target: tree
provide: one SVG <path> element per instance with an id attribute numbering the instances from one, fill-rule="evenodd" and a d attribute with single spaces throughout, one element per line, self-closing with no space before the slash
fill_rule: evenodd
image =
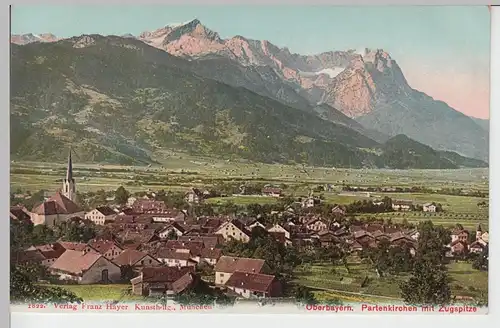
<path id="1" fill-rule="evenodd" d="M 36 280 L 32 277 L 30 273 L 21 266 L 11 265 L 10 272 L 10 299 L 12 303 L 30 303 L 34 302 L 45 303 L 79 303 L 84 301 L 82 299 L 73 293 L 65 289 L 58 287 L 46 287 L 35 284 Z"/>
<path id="2" fill-rule="evenodd" d="M 302 304 L 311 305 L 317 304 L 318 302 L 314 295 L 310 290 L 310 289 L 304 286 L 300 285 L 296 287 L 294 292 L 294 296 L 297 302 Z"/>
<path id="3" fill-rule="evenodd" d="M 419 224 L 419 233 L 420 233 L 413 271 L 411 276 L 407 282 L 404 282 L 400 285 L 402 298 L 409 304 L 422 305 L 441 305 L 448 304 L 451 299 L 450 279 L 445 264 L 445 260 L 446 246 L 451 240 L 449 231 L 440 226 L 434 226 L 430 220 Z"/>
<path id="4" fill-rule="evenodd" d="M 488 271 L 489 253 L 489 249 L 488 245 L 486 245 L 482 252 L 476 256 L 472 264 L 473 268 L 477 270 L 486 271 Z"/>
<path id="5" fill-rule="evenodd" d="M 168 233 L 167 238 L 169 240 L 177 240 L 177 235 L 175 231 L 173 230 L 172 230 Z"/>
<path id="6" fill-rule="evenodd" d="M 406 303 L 417 305 L 444 305 L 449 303 L 451 299 L 450 279 L 446 271 L 438 267 L 434 266 L 429 261 L 418 261 L 415 265 L 413 273 L 409 280 L 401 285 L 401 294 Z"/>
<path id="7" fill-rule="evenodd" d="M 127 203 L 127 201 L 130 196 L 129 192 L 122 186 L 119 186 L 115 192 L 115 200 L 117 203 L 122 205 Z"/>

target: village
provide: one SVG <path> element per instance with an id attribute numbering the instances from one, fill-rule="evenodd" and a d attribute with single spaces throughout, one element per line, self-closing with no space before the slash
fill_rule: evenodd
<path id="1" fill-rule="evenodd" d="M 328 213 L 313 211 L 322 201 L 312 194 L 285 206 L 284 210 L 255 215 L 233 214 L 197 215 L 194 211 L 169 207 L 164 201 L 156 199 L 155 192 L 150 191 L 141 196 L 129 196 L 124 204 L 103 204 L 87 211 L 75 201 L 76 190 L 71 153 L 62 189 L 32 209 L 13 205 L 10 210 L 11 222 L 29 222 L 35 226 L 43 226 L 47 229 L 57 229 L 63 223 L 79 227 L 92 226 L 95 231 L 89 240 L 76 241 L 59 239 L 46 244 L 30 244 L 22 249 L 12 249 L 11 265 L 17 266 L 35 264 L 45 267 L 56 280 L 51 284 L 79 284 L 83 285 L 129 283 L 131 295 L 148 298 L 180 295 L 202 283 L 211 291 L 239 299 L 258 300 L 288 297 L 289 268 L 303 263 L 306 257 L 299 254 L 322 253 L 322 258 L 340 262 L 348 256 L 358 256 L 381 247 L 400 250 L 414 256 L 418 249 L 420 233 L 417 226 L 410 224 L 396 224 L 386 220 L 368 222 L 348 219 L 348 206 L 338 205 L 327 207 Z M 484 254 L 488 246 L 489 234 L 479 224 L 474 232 L 458 226 L 451 230 L 446 256 L 450 259 L 463 259 L 470 254 Z M 375 212 L 404 212 L 418 210 L 431 213 L 442 210 L 437 203 L 416 204 L 407 200 L 394 200 L 384 198 L 351 205 L 365 207 Z M 184 196 L 184 201 L 194 207 L 203 203 L 210 193 L 192 187 Z M 272 186 L 267 186 L 261 190 L 261 197 L 283 197 L 283 189 Z"/>

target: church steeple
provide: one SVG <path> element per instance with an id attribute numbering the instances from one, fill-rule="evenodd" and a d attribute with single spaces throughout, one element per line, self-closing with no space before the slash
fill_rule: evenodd
<path id="1" fill-rule="evenodd" d="M 68 158 L 67 167 L 66 180 L 71 181 L 73 180 L 72 160 L 72 151 L 70 147 Z"/>
<path id="2" fill-rule="evenodd" d="M 72 151 L 70 147 L 68 158 L 67 167 L 66 177 L 63 181 L 63 192 L 64 196 L 73 201 L 75 200 L 76 192 L 76 188 L 75 181 L 73 176 L 72 155 Z"/>

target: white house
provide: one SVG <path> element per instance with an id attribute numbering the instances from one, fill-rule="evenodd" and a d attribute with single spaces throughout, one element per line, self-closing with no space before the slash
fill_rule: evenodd
<path id="1" fill-rule="evenodd" d="M 92 221 L 94 224 L 99 225 L 103 225 L 108 221 L 113 221 L 117 214 L 114 210 L 107 206 L 100 206 L 102 207 L 98 207 L 91 211 L 85 214 L 85 219 Z"/>
<path id="2" fill-rule="evenodd" d="M 284 233 L 286 239 L 290 239 L 290 232 L 289 230 L 284 228 L 282 225 L 279 224 L 275 224 L 266 231 L 271 232 L 275 232 Z"/>
<path id="3" fill-rule="evenodd" d="M 423 211 L 426 212 L 436 212 L 437 207 L 435 207 L 437 206 L 431 203 L 427 203 L 423 205 Z"/>

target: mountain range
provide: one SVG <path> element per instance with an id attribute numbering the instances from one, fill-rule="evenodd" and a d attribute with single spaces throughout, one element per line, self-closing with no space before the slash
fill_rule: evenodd
<path id="1" fill-rule="evenodd" d="M 293 54 L 266 41 L 249 40 L 239 35 L 225 40 L 196 20 L 183 24 L 166 27 L 138 35 L 107 36 L 91 35 L 62 39 L 49 35 L 12 35 L 11 108 L 12 139 L 11 152 L 13 157 L 35 159 L 59 155 L 52 146 L 60 147 L 79 141 L 80 150 L 94 161 L 149 162 L 167 149 L 184 150 L 194 154 L 232 156 L 267 162 L 308 162 L 312 164 L 359 167 L 432 168 L 454 168 L 462 166 L 487 166 L 488 144 L 488 123 L 473 119 L 410 87 L 397 63 L 384 50 L 339 51 L 307 56 Z M 393 160 L 401 151 L 409 156 L 402 167 Z M 405 144 L 407 148 L 396 147 Z"/>

